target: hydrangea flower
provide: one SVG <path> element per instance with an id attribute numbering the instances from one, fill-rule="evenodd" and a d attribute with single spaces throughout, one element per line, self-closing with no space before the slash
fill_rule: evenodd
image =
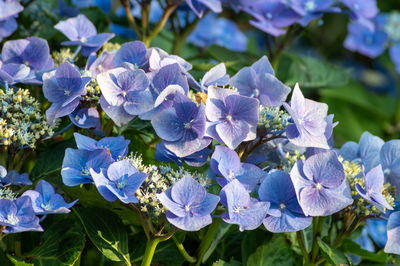
<path id="1" fill-rule="evenodd" d="M 186 0 L 186 3 L 198 17 L 202 17 L 204 13 L 207 9 L 209 9 L 216 13 L 218 13 L 222 12 L 222 9 L 221 0 L 211 0 L 213 1 L 207 0 Z"/>
<path id="2" fill-rule="evenodd" d="M 43 74 L 43 91 L 44 95 L 52 104 L 50 108 L 46 112 L 47 119 L 50 124 L 53 124 L 56 118 L 62 117 L 71 114 L 79 104 L 79 97 L 86 94 L 86 85 L 90 82 L 90 77 L 82 77 L 78 70 L 68 62 L 64 62 L 56 70 Z"/>
<path id="3" fill-rule="evenodd" d="M 162 193 L 157 195 L 157 197 L 160 201 L 168 210 L 166 213 L 167 220 L 176 227 L 186 231 L 197 231 L 206 226 L 212 223 L 212 218 L 210 214 L 216 207 L 219 201 L 219 197 L 215 195 L 206 192 L 205 188 L 202 186 L 189 175 L 185 175 L 185 176 L 173 185 L 173 186 Z"/>
<path id="4" fill-rule="evenodd" d="M 101 139 L 97 141 L 91 138 L 78 133 L 74 133 L 75 140 L 77 145 L 78 149 L 92 151 L 100 149 L 102 150 L 104 149 L 110 157 L 111 157 L 115 160 L 122 158 L 126 156 L 128 152 L 128 146 L 131 140 L 126 140 L 123 136 L 113 137 L 106 137 Z"/>
<path id="5" fill-rule="evenodd" d="M 205 74 L 201 80 L 200 84 L 202 92 L 203 91 L 207 91 L 208 87 L 211 86 L 224 86 L 228 84 L 229 80 L 229 75 L 226 74 L 226 68 L 224 63 L 221 63 L 213 67 L 208 71 Z"/>
<path id="6" fill-rule="evenodd" d="M 306 147 L 314 147 L 318 148 L 329 149 L 328 139 L 325 134 L 328 124 L 326 120 L 328 107 L 325 103 L 319 103 L 305 98 L 301 92 L 298 84 L 295 85 L 290 104 L 284 103 L 283 104 L 285 108 L 291 116 L 294 121 L 294 124 L 289 124 L 286 128 L 286 134 L 290 142 L 296 145 Z"/>
<path id="7" fill-rule="evenodd" d="M 20 4 L 18 0 L 0 0 L 0 43 L 2 40 L 2 38 L 10 36 L 17 28 L 18 26 L 16 21 L 15 18 L 17 15 L 19 13 L 24 9 L 22 5 Z"/>
<path id="8" fill-rule="evenodd" d="M 256 135 L 256 129 L 258 121 L 258 117 L 259 101 L 250 97 L 242 96 L 231 90 L 213 87 L 209 87 L 205 110 L 208 121 L 206 131 L 207 135 L 212 137 L 222 143 L 226 144 L 229 148 L 234 149 L 243 141 L 247 141 L 255 139 Z"/>
<path id="9" fill-rule="evenodd" d="M 4 84 L 6 81 L 9 85 L 13 85 L 17 83 L 23 82 L 31 77 L 30 75 L 31 71 L 29 67 L 24 64 L 14 64 L 16 63 L 3 64 L 0 60 L 0 82 Z"/>
<path id="10" fill-rule="evenodd" d="M 147 64 L 148 62 L 147 49 L 143 42 L 138 41 L 134 41 L 132 42 L 128 42 L 123 44 L 117 52 L 114 58 L 114 64 L 116 67 L 120 66 L 125 63 L 128 63 L 132 65 L 136 68 L 140 68 Z"/>
<path id="11" fill-rule="evenodd" d="M 1 54 L 1 61 L 5 64 L 23 64 L 29 67 L 31 71 L 29 78 L 24 78 L 24 83 L 28 83 L 41 84 L 41 80 L 42 72 L 53 68 L 53 59 L 51 58 L 50 51 L 47 41 L 41 38 L 35 37 L 30 37 L 25 39 L 13 40 L 5 42 L 2 49 Z"/>
<path id="12" fill-rule="evenodd" d="M 112 51 L 110 52 L 106 50 L 105 50 L 97 57 L 95 53 L 94 55 L 93 53 L 89 56 L 86 67 L 86 70 L 90 73 L 91 77 L 96 78 L 98 74 L 102 73 L 108 70 L 110 70 L 114 68 L 114 58 L 116 54 L 116 51 Z"/>
<path id="13" fill-rule="evenodd" d="M 32 183 L 30 179 L 29 178 L 27 173 L 19 174 L 16 170 L 12 170 L 8 172 L 5 177 L 1 178 L 0 179 L 0 183 L 1 181 L 0 187 L 2 185 L 6 186 L 7 185 L 31 185 Z"/>
<path id="14" fill-rule="evenodd" d="M 247 13 L 254 17 L 254 20 L 250 20 L 250 24 L 263 31 L 274 36 L 278 36 L 283 34 L 286 32 L 283 28 L 293 24 L 298 21 L 302 16 L 296 12 L 287 5 L 285 1 L 279 0 L 269 0 L 267 1 L 255 1 L 251 3 L 247 3 L 241 8 Z"/>
<path id="15" fill-rule="evenodd" d="M 353 202 L 349 185 L 346 179 L 343 167 L 334 151 L 327 151 L 325 152 L 316 154 L 312 156 L 305 161 L 300 160 L 296 162 L 291 171 L 290 174 L 296 193 L 297 198 L 302 209 L 305 215 L 316 216 L 327 216 L 336 213 L 349 205 Z"/>
<path id="16" fill-rule="evenodd" d="M 384 213 L 384 209 L 393 210 L 393 209 L 388 203 L 384 196 L 382 195 L 382 191 L 384 183 L 384 173 L 380 164 L 372 169 L 366 174 L 364 174 L 364 182 L 365 186 L 364 188 L 358 183 L 354 186 L 359 194 L 360 195 L 369 202 L 376 206 L 380 210 Z"/>
<path id="17" fill-rule="evenodd" d="M 127 204 L 130 203 L 138 203 L 138 200 L 135 195 L 136 192 L 143 182 L 147 176 L 147 174 L 139 171 L 135 168 L 130 160 L 124 159 L 125 160 L 118 161 L 111 164 L 107 169 L 101 168 L 100 172 L 98 173 L 91 169 L 90 170 L 93 180 L 100 194 L 108 201 L 114 201 L 118 199 Z"/>
<path id="18" fill-rule="evenodd" d="M 211 149 L 206 148 L 204 149 L 187 156 L 182 158 L 179 157 L 174 153 L 166 148 L 164 142 L 162 142 L 158 144 L 157 143 L 156 148 L 155 159 L 162 162 L 174 162 L 180 166 L 182 165 L 183 161 L 190 166 L 196 167 L 200 167 L 206 163 L 208 158 L 212 151 Z"/>
<path id="19" fill-rule="evenodd" d="M 381 219 L 371 218 L 366 220 L 366 228 L 368 233 L 376 245 L 381 248 L 385 248 L 384 247 L 387 241 L 387 220 Z"/>
<path id="20" fill-rule="evenodd" d="M 266 217 L 270 204 L 269 202 L 261 202 L 256 199 L 250 197 L 249 193 L 246 189 L 239 181 L 235 179 L 228 184 L 221 190 L 220 195 L 221 199 L 221 203 L 228 208 L 228 213 L 224 213 L 222 217 L 225 222 L 239 225 L 239 230 L 242 231 L 247 230 L 251 230 L 255 229 L 262 224 L 264 218 Z"/>
<path id="21" fill-rule="evenodd" d="M 31 200 L 33 209 L 36 215 L 40 215 L 60 213 L 69 213 L 71 207 L 79 200 L 76 200 L 68 204 L 64 200 L 60 194 L 55 193 L 53 186 L 44 180 L 40 180 L 37 184 L 34 190 L 29 190 L 23 193 L 22 196 L 28 196 Z"/>
<path id="22" fill-rule="evenodd" d="M 258 167 L 252 164 L 248 163 L 241 163 L 239 157 L 236 152 L 226 147 L 219 145 L 217 145 L 213 154 L 210 162 L 210 166 L 214 173 L 221 177 L 217 177 L 217 181 L 221 186 L 225 186 L 228 183 L 234 180 L 238 180 L 249 192 L 253 191 L 256 186 L 265 175 L 264 171 L 263 171 Z"/>
<path id="23" fill-rule="evenodd" d="M 102 95 L 101 105 L 106 114 L 119 126 L 127 123 L 137 115 L 139 115 L 149 111 L 153 108 L 154 104 L 152 95 L 149 89 L 150 82 L 143 70 L 128 70 L 120 67 L 102 73 L 97 76 L 97 81 L 99 85 Z"/>
<path id="24" fill-rule="evenodd" d="M 371 19 L 375 17 L 378 14 L 379 10 L 377 6 L 376 0 L 340 0 L 343 4 L 351 10 L 351 14 L 355 19 L 362 18 Z"/>
<path id="25" fill-rule="evenodd" d="M 380 137 L 374 136 L 368 132 L 364 132 L 361 137 L 358 144 L 354 142 L 350 141 L 345 143 L 340 149 L 338 154 L 344 159 L 349 161 L 360 160 L 366 172 L 368 172 L 373 168 L 380 164 L 380 153 L 381 149 L 384 144 L 384 142 Z M 385 170 L 387 164 L 384 164 L 383 169 Z M 388 146 L 385 147 L 388 148 Z"/>
<path id="26" fill-rule="evenodd" d="M 371 29 L 364 25 L 358 22 L 351 22 L 348 26 L 348 35 L 345 40 L 344 46 L 351 51 L 358 52 L 371 58 L 375 58 L 384 52 L 386 44 L 388 40 L 387 34 L 379 28 Z"/>
<path id="27" fill-rule="evenodd" d="M 113 33 L 105 33 L 97 34 L 96 28 L 93 24 L 85 15 L 80 14 L 77 16 L 57 23 L 54 27 L 65 35 L 70 41 L 62 42 L 62 45 L 78 45 L 82 47 L 81 54 L 86 57 L 100 49 L 103 45 L 103 44 L 115 36 Z"/>
<path id="28" fill-rule="evenodd" d="M 261 105 L 278 107 L 282 105 L 290 91 L 290 88 L 285 85 L 275 77 L 273 69 L 267 57 L 263 56 L 250 67 L 243 67 L 231 80 L 231 85 L 238 89 L 238 92 L 242 95 L 259 99 Z"/>
<path id="29" fill-rule="evenodd" d="M 93 151 L 68 148 L 67 147 L 63 161 L 61 172 L 62 179 L 64 184 L 68 186 L 76 186 L 82 184 L 89 183 L 93 183 L 93 179 L 90 173 L 89 169 L 91 168 L 98 172 L 102 168 L 106 168 L 114 161 L 105 149 L 93 150 Z"/>
<path id="30" fill-rule="evenodd" d="M 205 149 L 211 142 L 211 138 L 204 138 L 206 121 L 205 114 L 205 108 L 203 104 L 198 107 L 191 99 L 179 93 L 174 98 L 172 107 L 165 109 L 152 118 L 151 124 L 159 137 L 164 140 L 165 147 L 174 153 L 179 157 L 185 157 L 199 151 Z"/>
<path id="31" fill-rule="evenodd" d="M 396 211 L 398 212 L 393 212 L 389 217 L 387 225 L 387 241 L 384 250 L 387 253 L 397 254 L 400 255 L 400 211 Z"/>
<path id="32" fill-rule="evenodd" d="M 396 188 L 400 188 L 400 140 L 391 140 L 382 145 L 381 144 L 380 155 L 380 163 L 382 164 L 382 168 L 386 176 L 388 182 L 392 185 L 396 187 Z M 378 158 L 376 158 L 376 163 L 378 163 Z M 399 196 L 399 190 L 397 189 L 397 193 Z"/>
<path id="33" fill-rule="evenodd" d="M 308 227 L 312 222 L 312 217 L 306 217 L 303 212 L 298 202 L 295 190 L 289 174 L 279 170 L 272 170 L 266 177 L 261 184 L 258 190 L 258 196 L 261 201 L 270 202 L 270 206 L 267 217 L 263 221 L 265 228 L 273 233 L 290 232 L 301 230 Z"/>
<path id="34" fill-rule="evenodd" d="M 100 135 L 101 130 L 101 126 L 100 117 L 98 112 L 96 108 L 90 107 L 92 108 L 81 108 L 77 107 L 69 116 L 72 123 L 80 128 L 93 129 L 94 129 L 95 134 L 97 131 Z"/>
<path id="35" fill-rule="evenodd" d="M 7 234 L 11 233 L 15 233 L 27 231 L 43 231 L 43 230 L 39 223 L 39 218 L 35 215 L 30 198 L 26 196 L 22 196 L 13 201 L 6 199 L 0 199 L 0 225 L 7 227 L 1 231 Z"/>
<path id="36" fill-rule="evenodd" d="M 332 6 L 336 2 L 333 0 L 291 0 L 291 8 L 295 10 L 298 13 L 302 15 L 302 18 L 297 22 L 304 27 L 305 27 L 312 21 L 321 17 L 324 13 L 333 12 L 340 12 L 340 9 Z"/>

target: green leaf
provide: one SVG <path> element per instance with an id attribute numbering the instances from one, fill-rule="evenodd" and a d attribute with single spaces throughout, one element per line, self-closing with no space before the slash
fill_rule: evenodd
<path id="1" fill-rule="evenodd" d="M 227 262 L 223 260 L 219 260 L 213 263 L 212 266 L 241 266 L 242 264 L 238 261 L 232 259 L 231 261 Z"/>
<path id="2" fill-rule="evenodd" d="M 245 235 L 242 242 L 241 243 L 241 249 L 242 261 L 244 265 L 247 261 L 250 255 L 254 253 L 258 246 L 262 245 L 264 243 L 271 238 L 271 234 L 267 234 L 261 230 L 259 229 L 255 229 L 257 230 L 253 230 L 244 232 Z"/>
<path id="3" fill-rule="evenodd" d="M 247 261 L 246 265 L 251 266 L 266 266 L 273 265 L 290 266 L 296 264 L 295 258 L 291 250 L 290 246 L 282 235 L 277 235 L 272 238 L 272 240 L 258 247 L 254 253 L 250 255 Z"/>
<path id="4" fill-rule="evenodd" d="M 319 247 L 320 247 L 322 255 L 327 261 L 333 265 L 350 265 L 351 263 L 346 255 L 344 254 L 340 251 L 336 249 L 331 247 L 327 244 L 323 242 L 319 237 L 317 241 Z"/>
<path id="5" fill-rule="evenodd" d="M 35 263 L 42 265 L 44 264 L 49 265 L 73 265 L 79 258 L 84 247 L 85 235 L 81 227 L 77 221 L 70 219 L 64 219 L 52 224 L 48 229 L 47 227 L 42 236 L 41 244 L 30 252 L 24 254 L 24 257 L 28 257 L 33 259 Z"/>
<path id="6" fill-rule="evenodd" d="M 344 85 L 348 82 L 349 76 L 349 72 L 324 60 L 311 57 L 300 57 L 296 55 L 285 52 L 283 62 L 278 66 L 277 75 L 280 79 L 285 81 L 285 84 L 292 88 L 297 82 L 302 89 L 307 88 L 320 88 L 335 87 Z"/>
<path id="7" fill-rule="evenodd" d="M 31 266 L 35 265 L 31 263 L 26 263 L 24 260 L 20 258 L 16 258 L 8 254 L 7 255 L 8 258 L 14 266 Z"/>
<path id="8" fill-rule="evenodd" d="M 54 144 L 48 147 L 47 146 L 45 151 L 39 153 L 38 157 L 34 166 L 30 174 L 30 177 L 32 181 L 38 180 L 42 177 L 47 176 L 56 172 L 60 172 L 65 153 L 65 149 L 71 147 L 75 147 L 75 139 L 68 139 L 70 140 L 65 140 Z"/>
<path id="9" fill-rule="evenodd" d="M 359 256 L 363 259 L 374 262 L 384 263 L 386 262 L 388 258 L 388 254 L 384 253 L 383 249 L 376 253 L 371 252 L 364 249 L 362 249 L 360 245 L 354 241 L 350 239 L 345 239 L 342 243 L 339 249 L 343 252 L 348 253 Z"/>
<path id="10" fill-rule="evenodd" d="M 77 214 L 83 225 L 87 234 L 92 242 L 99 250 L 105 256 L 111 260 L 116 261 L 123 261 L 128 265 L 130 265 L 128 242 L 128 234 L 126 228 L 123 224 L 118 216 L 114 213 L 105 209 L 97 208 L 87 208 L 83 209 L 74 209 L 75 213 Z"/>

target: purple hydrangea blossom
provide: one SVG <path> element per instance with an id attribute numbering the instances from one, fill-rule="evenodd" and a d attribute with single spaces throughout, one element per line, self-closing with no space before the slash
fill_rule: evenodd
<path id="1" fill-rule="evenodd" d="M 325 133 L 327 129 L 331 128 L 326 121 L 328 106 L 324 103 L 319 103 L 305 98 L 301 92 L 298 84 L 295 85 L 290 104 L 284 103 L 283 104 L 285 108 L 291 116 L 294 121 L 294 124 L 289 124 L 286 128 L 286 134 L 290 142 L 296 145 L 306 147 L 314 147 L 318 148 L 329 149 L 328 140 Z"/>
<path id="2" fill-rule="evenodd" d="M 248 3 L 241 8 L 246 12 L 254 17 L 254 20 L 250 20 L 250 24 L 265 32 L 274 36 L 278 36 L 284 34 L 286 31 L 282 28 L 289 26 L 298 21 L 302 16 L 296 12 L 287 5 L 284 1 L 280 0 L 269 0 L 267 1 L 254 1 L 254 3 Z"/>
<path id="3" fill-rule="evenodd" d="M 92 53 L 89 57 L 85 69 L 89 72 L 91 77 L 96 78 L 99 74 L 112 69 L 114 68 L 114 58 L 116 54 L 116 51 L 112 51 L 110 52 L 106 50 L 105 50 L 97 57 L 96 53 Z"/>
<path id="4" fill-rule="evenodd" d="M 118 161 L 111 164 L 107 169 L 101 168 L 98 174 L 94 169 L 90 169 L 90 173 L 97 188 L 100 194 L 108 201 L 114 201 L 118 199 L 125 203 L 138 203 L 138 200 L 135 195 L 136 192 L 143 182 L 147 176 L 147 174 L 139 171 L 133 166 L 132 162 L 127 159 L 123 159 L 125 160 Z"/>
<path id="5" fill-rule="evenodd" d="M 305 27 L 312 21 L 321 17 L 324 13 L 333 12 L 340 12 L 339 8 L 333 6 L 336 2 L 333 0 L 290 0 L 291 8 L 303 16 L 298 22 L 301 26 Z"/>
<path id="6" fill-rule="evenodd" d="M 147 112 L 153 109 L 154 104 L 152 95 L 149 88 L 150 82 L 144 71 L 139 69 L 135 70 L 129 70 L 119 67 L 102 73 L 97 76 L 97 80 L 102 94 L 101 106 L 108 116 L 119 126 L 127 123 L 136 116 Z"/>
<path id="7" fill-rule="evenodd" d="M 389 183 L 397 188 L 400 188 L 400 140 L 390 140 L 381 146 L 380 153 L 380 163 L 382 164 L 382 168 L 385 174 L 386 179 Z M 397 195 L 400 195 L 399 189 L 397 189 Z"/>
<path id="8" fill-rule="evenodd" d="M 23 82 L 31 78 L 30 73 L 31 75 L 31 71 L 29 67 L 24 64 L 14 64 L 16 63 L 3 64 L 0 60 L 0 82 L 5 84 L 7 82 L 9 85 L 13 85 L 17 83 Z"/>
<path id="9" fill-rule="evenodd" d="M 1 54 L 1 61 L 5 64 L 23 64 L 27 66 L 31 69 L 31 73 L 29 74 L 29 78 L 25 77 L 23 81 L 25 83 L 41 84 L 42 80 L 42 73 L 47 70 L 53 69 L 53 59 L 51 58 L 50 51 L 47 41 L 41 38 L 35 37 L 28 37 L 30 38 L 9 41 L 5 42 L 2 49 Z"/>
<path id="10" fill-rule="evenodd" d="M 192 65 L 188 62 L 180 57 L 175 55 L 170 55 L 163 50 L 159 48 L 154 48 L 154 47 L 149 49 L 150 53 L 149 62 L 149 67 L 151 71 L 157 71 L 161 69 L 163 67 L 168 65 L 178 63 L 182 71 L 188 71 L 192 69 Z"/>
<path id="11" fill-rule="evenodd" d="M 218 13 L 222 12 L 222 9 L 221 0 L 186 0 L 186 3 L 198 17 L 202 17 L 205 11 L 208 9 L 212 10 L 213 12 Z"/>
<path id="12" fill-rule="evenodd" d="M 356 19 L 363 18 L 367 19 L 371 19 L 375 17 L 379 12 L 379 10 L 377 6 L 376 0 L 340 0 L 345 6 L 349 8 L 351 12 L 351 16 Z"/>
<path id="13" fill-rule="evenodd" d="M 387 225 L 387 241 L 384 250 L 387 253 L 397 254 L 400 255 L 400 211 L 396 211 L 398 212 L 393 212 L 389 217 Z"/>
<path id="14" fill-rule="evenodd" d="M 258 191 L 259 200 L 266 202 L 270 202 L 270 206 L 267 217 L 262 221 L 267 230 L 274 233 L 291 232 L 301 230 L 312 224 L 312 217 L 306 217 L 303 212 L 298 202 L 295 190 L 289 174 L 285 172 L 277 170 L 272 170 L 261 184 Z"/>
<path id="15" fill-rule="evenodd" d="M 57 23 L 54 27 L 65 35 L 70 41 L 62 42 L 63 45 L 78 45 L 82 47 L 81 54 L 86 57 L 92 53 L 98 51 L 103 45 L 103 44 L 115 36 L 113 33 L 105 33 L 97 34 L 96 28 L 93 24 L 85 15 L 80 14 L 77 16 Z"/>
<path id="16" fill-rule="evenodd" d="M 179 157 L 174 153 L 166 148 L 164 142 L 162 142 L 158 144 L 157 143 L 156 148 L 155 159 L 162 162 L 173 162 L 179 165 L 180 166 L 182 165 L 183 161 L 190 166 L 195 167 L 199 167 L 205 164 L 206 163 L 208 158 L 212 151 L 211 149 L 207 148 L 204 149 L 187 156 L 182 158 Z"/>
<path id="17" fill-rule="evenodd" d="M 215 195 L 206 192 L 205 188 L 202 186 L 189 175 L 185 175 L 184 177 L 167 190 L 157 196 L 160 201 L 168 210 L 166 213 L 167 220 L 172 224 L 178 228 L 187 231 L 197 231 L 206 226 L 212 223 L 212 218 L 210 214 L 216 207 L 219 201 L 219 197 Z"/>
<path id="18" fill-rule="evenodd" d="M 65 154 L 63 161 L 61 172 L 62 179 L 64 184 L 68 186 L 76 186 L 82 184 L 89 183 L 93 183 L 93 179 L 90 173 L 89 169 L 94 169 L 94 171 L 99 172 L 101 168 L 106 168 L 115 161 L 112 158 L 105 149 L 100 149 L 91 151 L 87 150 L 81 150 L 77 149 L 67 148 Z"/>
<path id="19" fill-rule="evenodd" d="M 15 233 L 27 231 L 43 231 L 43 230 L 39 223 L 39 218 L 35 215 L 30 198 L 26 196 L 22 196 L 13 201 L 6 199 L 0 199 L 0 224 L 6 227 L 2 232 L 7 234 L 11 233 Z"/>
<path id="20" fill-rule="evenodd" d="M 224 89 L 210 86 L 208 92 L 208 97 L 206 103 L 206 115 L 208 120 L 206 132 L 208 136 L 210 136 L 222 143 L 226 144 L 231 149 L 235 149 L 241 142 L 255 139 L 256 135 L 256 129 L 258 121 L 259 100 L 244 96 L 238 95 L 238 93 L 228 89 Z"/>
<path id="21" fill-rule="evenodd" d="M 358 22 L 351 22 L 348 26 L 348 35 L 345 40 L 344 46 L 351 51 L 358 52 L 371 58 L 375 58 L 384 52 L 386 44 L 388 40 L 387 34 L 382 30 L 376 27 L 375 29 L 371 29 L 364 25 Z"/>
<path id="22" fill-rule="evenodd" d="M 22 5 L 20 4 L 18 0 L 0 0 L 0 42 L 1 42 L 3 38 L 10 36 L 17 28 L 18 26 L 16 21 L 15 18 L 17 15 L 19 13 L 24 9 Z"/>
<path id="23" fill-rule="evenodd" d="M 222 217 L 225 222 L 239 225 L 239 231 L 252 230 L 256 228 L 262 224 L 264 218 L 266 217 L 270 204 L 269 202 L 261 202 L 256 199 L 250 197 L 249 193 L 246 189 L 239 181 L 235 179 L 225 186 L 221 191 L 220 195 L 221 199 L 221 203 L 228 208 L 228 213 L 224 213 Z"/>
<path id="24" fill-rule="evenodd" d="M 79 200 L 76 200 L 68 204 L 64 200 L 60 194 L 55 193 L 53 186 L 44 180 L 40 180 L 37 184 L 34 190 L 29 190 L 24 192 L 22 196 L 26 196 L 30 197 L 32 203 L 32 207 L 36 215 L 54 214 L 69 213 L 71 207 Z"/>
<path id="25" fill-rule="evenodd" d="M 7 173 L 7 171 L 5 176 L 0 178 L 0 186 L 5 185 L 3 186 L 14 185 L 31 185 L 32 183 L 30 179 L 29 178 L 27 173 L 19 174 L 16 170 L 12 170 Z"/>
<path id="26" fill-rule="evenodd" d="M 143 42 L 138 41 L 134 41 L 132 42 L 128 42 L 123 44 L 120 48 L 116 54 L 114 58 L 114 65 L 117 67 L 123 65 L 124 63 L 128 63 L 132 65 L 136 68 L 141 68 L 147 64 L 149 55 L 148 56 L 148 51 L 145 46 Z"/>
<path id="27" fill-rule="evenodd" d="M 373 168 L 380 164 L 381 159 L 380 158 L 380 153 L 381 149 L 384 144 L 384 142 L 380 137 L 374 136 L 368 132 L 364 132 L 361 137 L 358 144 L 354 142 L 350 141 L 345 143 L 340 149 L 338 154 L 343 157 L 343 159 L 350 161 L 359 160 L 362 164 L 366 172 L 368 172 Z M 387 164 L 383 164 L 383 169 L 385 170 Z M 381 156 L 386 156 L 382 154 Z M 392 158 L 397 158 L 396 156 Z"/>
<path id="28" fill-rule="evenodd" d="M 160 138 L 164 140 L 165 147 L 174 153 L 179 157 L 186 157 L 207 147 L 211 142 L 211 138 L 204 137 L 206 120 L 204 104 L 200 104 L 199 107 L 189 98 L 179 93 L 175 96 L 172 107 L 163 110 L 155 116 L 151 121 L 153 127 Z"/>
<path id="29" fill-rule="evenodd" d="M 9 37 L 18 27 L 18 25 L 14 17 L 10 17 L 3 20 L 0 20 L 0 42 L 1 42 L 3 38 Z"/>
<path id="30" fill-rule="evenodd" d="M 240 95 L 242 95 L 259 99 L 261 105 L 280 107 L 285 100 L 287 96 L 290 92 L 290 88 L 285 85 L 275 77 L 273 69 L 267 57 L 263 56 L 250 67 L 245 67 L 238 72 L 231 80 L 231 85 L 238 89 Z"/>
<path id="31" fill-rule="evenodd" d="M 248 163 L 241 163 L 239 157 L 236 152 L 226 147 L 219 145 L 217 145 L 213 154 L 211 158 L 210 165 L 211 168 L 215 174 L 222 177 L 217 177 L 217 182 L 222 186 L 224 186 L 233 180 L 237 180 L 250 192 L 254 190 L 256 186 L 260 183 L 261 179 L 265 176 L 265 172 L 258 167 L 252 164 Z"/>
<path id="32" fill-rule="evenodd" d="M 359 194 L 360 195 L 369 202 L 371 203 L 383 212 L 387 209 L 388 210 L 394 210 L 388 203 L 384 196 L 382 195 L 382 191 L 384 183 L 384 173 L 380 164 L 372 169 L 366 174 L 364 174 L 364 184 L 365 184 L 364 188 L 358 183 L 354 186 Z"/>
<path id="33" fill-rule="evenodd" d="M 44 95 L 52 104 L 50 108 L 46 112 L 47 119 L 49 123 L 53 124 L 56 118 L 62 117 L 68 115 L 74 111 L 79 104 L 79 97 L 86 94 L 86 85 L 90 82 L 90 77 L 82 77 L 78 70 L 68 62 L 64 62 L 56 70 L 43 74 L 43 91 Z"/>
<path id="34" fill-rule="evenodd" d="M 123 136 L 113 137 L 107 137 L 103 138 L 98 141 L 89 137 L 82 135 L 78 133 L 74 133 L 75 140 L 78 148 L 80 150 L 94 151 L 95 150 L 105 150 L 110 157 L 114 160 L 117 160 L 126 156 L 128 152 L 128 146 L 131 140 L 126 140 Z"/>
<path id="35" fill-rule="evenodd" d="M 90 107 L 92 108 L 81 108 L 77 107 L 69 116 L 72 123 L 80 128 L 93 129 L 94 133 L 102 134 L 101 133 L 101 126 L 100 117 L 98 112 L 96 108 Z"/>
<path id="36" fill-rule="evenodd" d="M 296 162 L 291 171 L 290 174 L 296 193 L 297 198 L 302 209 L 305 215 L 316 216 L 327 216 L 336 213 L 349 205 L 353 202 L 349 185 L 346 179 L 343 167 L 334 151 L 327 151 L 325 152 L 316 154 L 312 156 L 305 161 L 300 160 Z"/>
<path id="37" fill-rule="evenodd" d="M 208 87 L 211 86 L 224 86 L 228 84 L 229 80 L 229 75 L 226 74 L 226 68 L 224 63 L 221 63 L 213 67 L 207 72 L 205 74 L 201 80 L 200 85 L 201 92 L 202 91 L 207 91 Z"/>

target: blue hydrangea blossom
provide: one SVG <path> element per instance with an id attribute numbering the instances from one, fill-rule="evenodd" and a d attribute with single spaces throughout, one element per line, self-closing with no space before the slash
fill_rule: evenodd
<path id="1" fill-rule="evenodd" d="M 384 250 L 387 253 L 397 254 L 400 255 L 400 211 L 397 211 L 392 213 L 389 217 L 387 225 L 387 241 Z"/>

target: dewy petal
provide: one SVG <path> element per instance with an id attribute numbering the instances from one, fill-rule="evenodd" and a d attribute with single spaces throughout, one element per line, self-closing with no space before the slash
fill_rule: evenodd
<path id="1" fill-rule="evenodd" d="M 206 226 L 212 223 L 212 219 L 211 215 L 199 216 L 193 216 L 187 215 L 183 217 L 180 217 L 175 215 L 171 212 L 167 211 L 166 214 L 167 220 L 176 227 L 186 231 L 197 231 Z"/>
<path id="2" fill-rule="evenodd" d="M 400 213 L 398 210 L 397 212 L 393 212 L 389 217 L 387 227 L 387 242 L 384 249 L 385 253 L 389 253 L 396 254 L 400 255 Z"/>
<path id="3" fill-rule="evenodd" d="M 23 63 L 28 62 L 30 66 L 34 68 L 36 71 L 45 70 L 46 70 L 50 56 L 50 50 L 47 41 L 41 38 L 35 37 L 28 37 L 29 43 L 23 51 L 21 55 L 21 56 L 24 61 Z"/>
<path id="4" fill-rule="evenodd" d="M 311 180 L 312 179 L 315 183 L 319 183 L 325 187 L 334 188 L 340 186 L 345 178 L 345 175 L 343 166 L 338 159 L 337 155 L 335 151 L 327 151 L 325 152 L 319 153 L 312 156 L 305 161 L 303 170 L 305 175 Z"/>
<path id="5" fill-rule="evenodd" d="M 202 186 L 189 175 L 185 175 L 184 177 L 174 184 L 171 190 L 171 196 L 173 201 L 184 206 L 191 206 L 196 205 L 200 203 L 205 199 L 206 195 L 206 191 L 203 186 Z"/>

